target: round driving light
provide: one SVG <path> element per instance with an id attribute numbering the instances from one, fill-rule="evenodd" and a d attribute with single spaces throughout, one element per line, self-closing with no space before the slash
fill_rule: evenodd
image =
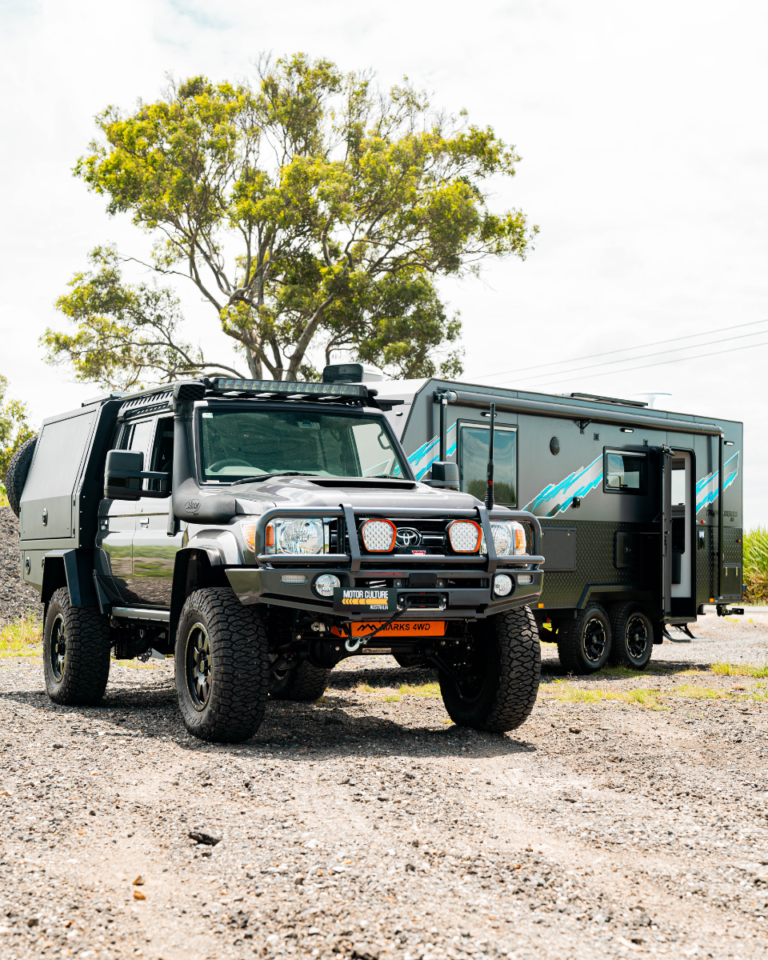
<path id="1" fill-rule="evenodd" d="M 366 520 L 362 525 L 361 532 L 364 545 L 368 552 L 389 552 L 394 548 L 397 531 L 395 526 L 391 521 L 382 519 Z"/>
<path id="2" fill-rule="evenodd" d="M 454 552 L 461 553 L 475 553 L 478 551 L 482 537 L 482 531 L 479 525 L 473 521 L 454 521 L 448 526 L 449 541 Z"/>
<path id="3" fill-rule="evenodd" d="M 513 580 L 507 575 L 503 574 L 495 575 L 494 582 L 494 592 L 497 596 L 502 597 L 509 595 L 512 591 L 513 587 Z"/>
<path id="4" fill-rule="evenodd" d="M 325 574 L 318 577 L 313 584 L 313 588 L 318 595 L 324 598 L 332 598 L 334 589 L 339 588 L 341 584 L 340 580 L 336 575 Z"/>

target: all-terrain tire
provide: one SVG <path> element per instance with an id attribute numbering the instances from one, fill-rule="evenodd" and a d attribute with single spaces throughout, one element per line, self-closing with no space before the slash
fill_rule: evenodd
<path id="1" fill-rule="evenodd" d="M 272 671 L 269 684 L 269 695 L 271 699 L 299 702 L 311 702 L 320 698 L 326 690 L 330 680 L 332 669 L 317 667 L 305 660 L 283 672 L 279 673 Z"/>
<path id="2" fill-rule="evenodd" d="M 636 670 L 644 670 L 651 658 L 654 640 L 654 630 L 652 622 L 644 611 L 642 605 L 636 602 L 629 601 L 612 605 L 609 610 L 612 634 L 611 649 L 608 661 L 613 665 L 623 666 Z"/>
<path id="3" fill-rule="evenodd" d="M 575 619 L 561 621 L 557 640 L 560 665 L 565 672 L 580 675 L 593 673 L 601 669 L 607 661 L 611 651 L 611 623 L 605 610 L 600 604 L 590 603 Z"/>
<path id="4" fill-rule="evenodd" d="M 20 502 L 37 442 L 37 436 L 31 438 L 21 445 L 11 458 L 6 474 L 5 486 L 10 507 L 16 516 L 20 516 Z"/>
<path id="5" fill-rule="evenodd" d="M 61 705 L 96 706 L 101 701 L 107 684 L 110 666 L 110 639 L 109 620 L 95 607 L 71 607 L 67 588 L 59 588 L 53 595 L 47 606 L 43 636 L 44 673 L 47 693 L 52 701 Z"/>
<path id="6" fill-rule="evenodd" d="M 182 720 L 188 732 L 202 740 L 229 743 L 241 742 L 252 737 L 264 719 L 270 668 L 266 630 L 262 620 L 252 607 L 243 606 L 230 588 L 207 588 L 196 591 L 189 596 L 181 612 L 175 646 L 175 682 Z"/>
<path id="7" fill-rule="evenodd" d="M 443 670 L 438 671 L 441 693 L 448 714 L 457 725 L 498 733 L 516 729 L 528 718 L 536 701 L 541 671 L 541 660 L 538 628 L 530 608 L 523 607 L 477 622 L 474 631 L 474 642 L 482 658 L 479 662 L 477 678 L 473 686 L 464 688 Z"/>

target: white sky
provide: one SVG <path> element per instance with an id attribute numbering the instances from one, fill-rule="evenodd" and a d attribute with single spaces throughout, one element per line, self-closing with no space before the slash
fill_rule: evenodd
<path id="1" fill-rule="evenodd" d="M 71 168 L 95 133 L 92 117 L 111 102 L 126 108 L 158 95 L 167 71 L 180 78 L 202 72 L 214 80 L 242 78 L 260 51 L 284 54 L 301 51 L 333 58 L 343 69 L 374 68 L 384 86 L 408 76 L 446 110 L 468 109 L 472 122 L 491 125 L 524 156 L 516 179 L 499 187 L 498 206 L 520 206 L 542 230 L 528 261 L 488 264 L 481 280 L 444 283 L 446 300 L 463 314 L 467 380 L 626 396 L 655 389 L 674 395 L 659 407 L 745 421 L 745 511 L 748 525 L 768 522 L 765 387 L 768 346 L 720 354 L 731 346 L 768 344 L 768 325 L 733 331 L 733 335 L 765 330 L 766 334 L 687 352 L 717 354 L 699 360 L 601 376 L 606 366 L 566 377 L 528 379 L 540 364 L 768 319 L 768 56 L 768 7 L 757 0 L 647 0 L 642 4 L 601 0 L 479 0 L 471 4 L 391 0 L 387 4 L 298 0 L 283 4 L 234 0 L 133 0 L 130 4 L 85 0 L 0 0 L 0 75 L 2 82 L 0 161 L 4 228 L 0 234 L 0 372 L 9 377 L 14 397 L 27 401 L 36 422 L 99 392 L 94 386 L 75 384 L 66 369 L 46 367 L 36 340 L 47 326 L 63 326 L 52 305 L 95 244 L 115 241 L 124 254 L 146 251 L 146 242 L 125 219 L 108 219 L 102 201 L 71 176 Z M 228 340 L 216 330 L 210 307 L 185 296 L 193 339 L 200 339 L 218 361 L 233 356 Z M 727 332 L 702 338 L 721 341 Z"/>

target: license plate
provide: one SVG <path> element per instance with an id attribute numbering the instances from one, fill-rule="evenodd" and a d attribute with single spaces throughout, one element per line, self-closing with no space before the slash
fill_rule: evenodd
<path id="1" fill-rule="evenodd" d="M 335 613 L 350 615 L 366 615 L 386 613 L 393 614 L 397 611 L 397 591 L 393 589 L 351 588 L 336 588 L 333 599 Z"/>
<path id="2" fill-rule="evenodd" d="M 444 621 L 398 621 L 392 623 L 375 636 L 379 637 L 406 636 L 444 636 L 446 625 Z M 364 636 L 381 626 L 381 622 L 358 621 L 347 626 L 351 627 L 352 636 Z M 332 632 L 340 637 L 341 633 L 337 627 L 333 627 Z"/>

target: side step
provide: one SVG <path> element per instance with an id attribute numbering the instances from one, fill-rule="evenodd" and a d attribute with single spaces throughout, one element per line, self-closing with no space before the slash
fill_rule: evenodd
<path id="1" fill-rule="evenodd" d="M 120 618 L 137 619 L 155 621 L 170 622 L 170 611 L 166 610 L 156 610 L 145 608 L 113 607 L 111 613 L 113 617 Z"/>

